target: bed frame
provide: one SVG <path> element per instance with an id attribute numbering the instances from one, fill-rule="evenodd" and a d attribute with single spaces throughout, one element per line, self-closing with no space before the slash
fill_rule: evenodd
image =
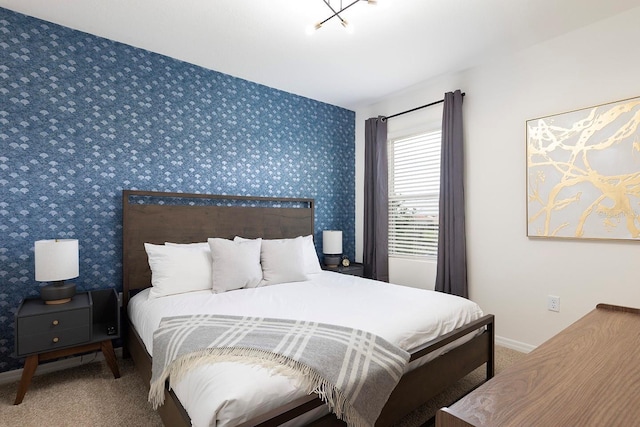
<path id="1" fill-rule="evenodd" d="M 123 190 L 123 302 L 125 318 L 129 299 L 137 291 L 151 286 L 151 275 L 144 247 L 145 242 L 159 244 L 169 241 L 179 243 L 203 242 L 209 237 L 232 238 L 237 235 L 249 238 L 291 238 L 314 233 L 314 199 L 275 198 L 174 193 Z M 486 363 L 486 381 L 494 376 L 494 315 L 485 316 L 411 351 L 411 361 L 418 359 L 466 335 L 473 334 L 474 338 L 405 374 L 391 395 L 375 426 L 392 425 L 478 367 Z M 296 400 L 242 424 L 242 426 L 277 426 L 323 404 L 319 397 L 314 394 Z M 124 331 L 125 355 L 130 355 L 144 380 L 149 384 L 151 376 L 151 358 L 133 326 L 128 321 Z M 191 426 L 188 415 L 172 391 L 165 389 L 165 403 L 157 409 L 166 426 Z M 333 415 L 329 415 L 311 424 L 316 427 L 323 426 L 345 425 Z M 484 329 L 481 334 L 475 335 L 479 329 Z"/>

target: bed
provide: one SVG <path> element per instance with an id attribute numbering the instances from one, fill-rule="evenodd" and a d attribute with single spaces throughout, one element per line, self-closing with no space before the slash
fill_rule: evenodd
<path id="1" fill-rule="evenodd" d="M 271 239 L 290 239 L 314 234 L 314 199 L 283 199 L 237 196 L 152 192 L 123 190 L 123 309 L 128 312 L 130 299 L 135 302 L 146 299 L 145 292 L 150 293 L 151 273 L 144 243 L 161 245 L 167 242 L 182 243 L 205 242 L 212 237 L 231 239 L 237 237 Z M 476 368 L 485 365 L 487 380 L 494 374 L 494 332 L 492 315 L 482 315 L 437 337 L 410 347 L 410 361 L 412 368 L 404 374 L 386 402 L 375 425 L 391 425 Z M 323 414 L 324 404 L 318 395 L 296 395 L 296 396 L 244 421 L 240 425 L 280 425 L 285 424 L 342 425 L 333 414 Z M 145 381 L 151 380 L 152 357 L 149 350 L 148 335 L 138 323 L 139 331 L 135 328 L 130 317 L 125 333 L 125 354 L 130 354 Z M 192 419 L 175 391 L 181 387 L 165 388 L 164 404 L 157 408 L 164 424 L 174 426 L 191 425 Z M 284 289 L 301 289 L 315 286 L 315 279 L 298 287 L 291 284 L 277 285 L 244 292 L 251 295 L 270 292 L 269 298 L 286 298 L 287 293 Z M 363 286 L 362 282 L 344 282 L 358 279 L 323 271 L 316 276 L 320 280 L 346 284 L 344 288 Z M 186 297 L 201 303 L 205 297 L 193 297 L 199 293 L 195 292 Z M 225 298 L 231 298 L 244 293 L 232 291 Z M 424 292 L 407 288 L 406 292 Z M 312 411 L 314 416 L 303 418 Z M 379 286 L 370 281 L 369 286 Z"/>

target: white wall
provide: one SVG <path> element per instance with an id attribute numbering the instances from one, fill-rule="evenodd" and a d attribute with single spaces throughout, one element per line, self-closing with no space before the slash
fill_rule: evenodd
<path id="1" fill-rule="evenodd" d="M 362 209 L 364 120 L 375 115 L 388 115 L 442 98 L 444 92 L 460 89 L 466 93 L 463 112 L 465 125 L 467 241 L 470 295 L 486 312 L 496 314 L 498 343 L 525 350 L 537 346 L 591 310 L 600 302 L 640 307 L 640 242 L 531 239 L 526 237 L 526 204 L 525 121 L 532 118 L 559 113 L 632 97 L 640 96 L 640 59 L 636 42 L 640 39 L 640 6 L 622 14 L 538 45 L 506 58 L 495 59 L 467 71 L 431 80 L 356 111 L 356 203 L 357 254 L 362 254 Z M 405 262 L 398 270 L 391 267 L 391 281 L 432 289 L 435 268 L 408 267 Z M 548 294 L 561 296 L 561 312 L 549 312 L 546 307 Z"/>

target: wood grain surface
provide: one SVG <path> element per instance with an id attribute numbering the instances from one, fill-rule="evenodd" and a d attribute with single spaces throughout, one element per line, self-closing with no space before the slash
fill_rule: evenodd
<path id="1" fill-rule="evenodd" d="M 467 426 L 631 426 L 640 425 L 640 310 L 601 304 L 597 308 L 534 350 L 521 361 L 508 368 L 449 408 L 440 409 L 436 417 L 436 427 Z"/>

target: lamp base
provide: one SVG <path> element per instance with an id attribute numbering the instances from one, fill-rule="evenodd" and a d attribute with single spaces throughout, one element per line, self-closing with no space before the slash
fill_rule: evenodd
<path id="1" fill-rule="evenodd" d="M 56 283 L 45 286 L 41 288 L 40 293 L 41 298 L 45 303 L 50 305 L 55 304 L 63 304 L 71 301 L 71 298 L 75 295 L 76 291 L 76 285 L 72 283 L 56 282 Z"/>
<path id="2" fill-rule="evenodd" d="M 326 255 L 325 253 L 323 260 L 324 260 L 324 264 L 328 267 L 337 267 L 342 259 L 341 255 Z"/>
<path id="3" fill-rule="evenodd" d="M 63 304 L 67 303 L 71 301 L 71 298 L 67 298 L 63 299 L 53 300 L 48 300 L 44 301 L 46 305 L 54 305 Z"/>

